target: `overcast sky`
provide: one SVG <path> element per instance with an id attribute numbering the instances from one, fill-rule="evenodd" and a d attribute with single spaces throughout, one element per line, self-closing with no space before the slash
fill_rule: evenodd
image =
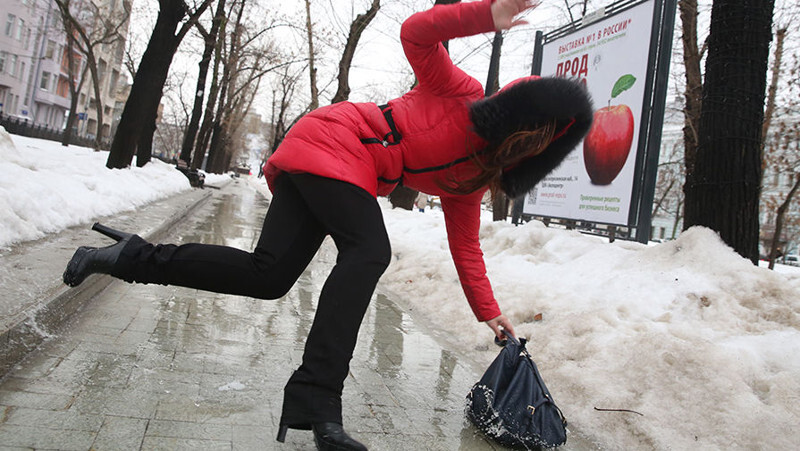
<path id="1" fill-rule="evenodd" d="M 382 102 L 401 95 L 412 85 L 413 75 L 403 55 L 399 40 L 400 23 L 412 13 L 430 8 L 435 0 L 382 0 L 380 12 L 362 35 L 350 74 L 351 100 Z M 311 0 L 315 34 L 320 102 L 325 105 L 334 94 L 336 69 L 350 24 L 355 16 L 367 10 L 372 0 Z M 530 25 L 518 27 L 505 33 L 500 70 L 500 85 L 530 73 L 536 30 L 550 31 L 570 21 L 562 0 L 544 0 L 541 6 L 525 15 Z M 305 39 L 305 10 L 304 1 L 256 0 L 250 15 L 253 28 L 270 23 L 283 24 L 268 32 L 268 38 L 278 43 L 282 52 L 305 56 L 307 49 Z M 180 105 L 175 100 L 179 88 L 184 99 L 193 99 L 197 67 L 203 44 L 195 33 L 190 33 L 182 44 L 171 69 L 172 86 L 165 89 L 165 106 L 167 110 L 180 110 Z M 453 60 L 465 71 L 485 84 L 491 50 L 492 33 L 451 42 L 450 49 Z M 153 1 L 135 2 L 130 38 L 135 56 L 143 52 L 155 19 L 157 3 Z M 680 50 L 680 22 L 677 16 L 671 70 L 673 74 L 669 97 L 674 99 L 682 82 Z M 268 120 L 271 98 L 271 80 L 268 76 L 262 83 L 261 93 L 253 106 L 264 118 Z M 700 39 L 706 38 L 710 1 L 701 0 Z M 304 98 L 298 105 L 308 102 L 307 72 L 302 78 L 303 85 L 298 94 Z M 591 0 L 588 7 L 589 12 L 612 2 Z M 204 22 L 209 24 L 212 8 L 207 13 Z M 778 8 L 785 2 L 794 0 L 777 0 Z M 580 13 L 577 7 L 572 9 L 577 18 Z M 778 21 L 793 20 L 784 15 Z"/>
<path id="2" fill-rule="evenodd" d="M 413 78 L 410 68 L 403 55 L 399 39 L 400 25 L 405 18 L 417 11 L 425 10 L 433 4 L 433 0 L 384 0 L 378 14 L 361 38 L 351 72 L 351 100 L 381 102 L 402 95 L 411 85 Z M 326 104 L 335 92 L 335 72 L 349 25 L 355 16 L 367 10 L 371 0 L 312 0 L 312 16 L 316 35 L 315 45 L 318 55 L 318 83 L 322 91 L 321 102 Z M 568 19 L 560 1 L 549 1 L 526 15 L 531 25 L 518 27 L 505 34 L 500 73 L 501 84 L 529 74 L 536 29 L 554 29 L 555 25 L 567 23 Z M 492 33 L 472 38 L 456 40 L 450 44 L 451 55 L 460 67 L 482 82 L 486 81 Z M 180 86 L 186 98 L 192 98 L 196 68 L 203 43 L 194 34 L 190 34 L 181 45 L 170 73 L 174 80 L 181 80 Z M 251 16 L 262 18 L 265 24 L 272 19 L 280 23 L 288 23 L 303 27 L 305 20 L 304 1 L 259 0 L 258 12 Z M 150 2 L 135 2 L 130 38 L 134 54 L 139 55 L 143 52 L 155 19 L 157 3 Z M 280 25 L 269 36 L 280 44 L 283 51 L 303 54 L 307 51 L 304 30 Z M 262 98 L 254 104 L 262 115 L 268 116 L 270 97 L 268 88 L 263 88 Z M 178 108 L 173 104 L 165 98 L 166 108 Z M 300 93 L 306 97 L 308 90 L 307 85 Z M 173 96 L 166 89 L 165 97 Z"/>

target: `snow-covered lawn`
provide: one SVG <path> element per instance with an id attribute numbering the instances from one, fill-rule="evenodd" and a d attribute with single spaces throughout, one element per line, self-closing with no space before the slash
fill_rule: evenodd
<path id="1" fill-rule="evenodd" d="M 41 238 L 46 234 L 60 231 L 68 227 L 91 221 L 101 216 L 134 209 L 148 203 L 191 188 L 188 179 L 172 166 L 155 159 L 143 168 L 132 167 L 127 169 L 109 170 L 104 167 L 108 154 L 77 146 L 63 147 L 60 143 L 8 134 L 0 126 L 0 246 L 7 246 L 16 242 Z M 219 179 L 229 176 L 209 174 L 206 182 L 212 184 Z"/>

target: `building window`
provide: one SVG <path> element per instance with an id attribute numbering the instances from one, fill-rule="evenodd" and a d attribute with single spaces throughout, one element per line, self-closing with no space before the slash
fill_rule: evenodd
<path id="1" fill-rule="evenodd" d="M 0 74 L 4 72 L 5 64 L 5 62 L 7 58 L 8 53 L 4 51 L 0 51 Z"/>
<path id="2" fill-rule="evenodd" d="M 17 77 L 21 80 L 25 80 L 24 79 L 26 64 L 23 60 L 20 64 L 19 76 Z"/>
<path id="3" fill-rule="evenodd" d="M 12 77 L 16 78 L 17 76 L 17 68 L 18 58 L 16 54 L 12 54 L 10 60 L 9 69 L 9 73 Z"/>
<path id="4" fill-rule="evenodd" d="M 18 24 L 16 30 L 16 39 L 19 41 L 23 40 L 22 39 L 23 32 L 24 30 L 25 22 L 23 19 L 19 19 Z"/>
<path id="5" fill-rule="evenodd" d="M 107 67 L 107 63 L 104 60 L 100 59 L 98 66 L 98 78 L 101 85 L 105 80 L 106 71 Z"/>
<path id="6" fill-rule="evenodd" d="M 46 71 L 45 70 L 42 74 L 40 82 L 40 89 L 46 91 L 47 91 L 50 83 L 50 73 Z"/>
<path id="7" fill-rule="evenodd" d="M 9 37 L 11 37 L 13 33 L 16 19 L 16 16 L 12 14 L 8 14 L 7 21 L 5 29 L 5 35 Z"/>
<path id="8" fill-rule="evenodd" d="M 119 78 L 119 72 L 116 70 L 112 70 L 111 81 L 110 79 L 109 88 L 109 95 L 114 96 L 116 90 L 116 86 Z"/>
<path id="9" fill-rule="evenodd" d="M 53 40 L 49 40 L 47 46 L 45 54 L 46 59 L 53 59 L 55 48 L 55 43 Z"/>

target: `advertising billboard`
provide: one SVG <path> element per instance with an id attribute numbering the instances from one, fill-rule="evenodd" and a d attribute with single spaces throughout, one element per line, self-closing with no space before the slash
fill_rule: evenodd
<path id="1" fill-rule="evenodd" d="M 541 66 L 537 72 L 543 76 L 562 76 L 578 79 L 586 85 L 596 105 L 593 124 L 587 136 L 556 171 L 550 174 L 527 195 L 524 202 L 523 213 L 529 215 L 571 219 L 617 225 L 635 225 L 641 194 L 642 173 L 648 147 L 646 136 L 651 130 L 653 98 L 657 53 L 654 48 L 665 43 L 654 43 L 661 35 L 662 19 L 654 20 L 661 11 L 654 0 L 648 0 L 622 9 L 595 22 L 546 40 L 537 50 Z M 663 118 L 663 94 L 660 114 L 656 120 Z"/>

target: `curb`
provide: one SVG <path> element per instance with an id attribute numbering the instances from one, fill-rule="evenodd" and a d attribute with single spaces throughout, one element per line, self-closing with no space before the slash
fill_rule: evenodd
<path id="1" fill-rule="evenodd" d="M 79 287 L 71 288 L 61 284 L 48 291 L 48 297 L 22 313 L 14 324 L 0 334 L 0 378 L 4 377 L 13 367 L 19 363 L 31 352 L 37 349 L 39 345 L 63 327 L 73 315 L 83 307 L 87 301 L 107 287 L 115 279 L 107 275 L 96 274 L 89 276 Z M 197 199 L 170 211 L 169 215 L 163 216 L 164 220 L 139 236 L 149 241 L 160 241 L 176 226 L 212 197 L 211 190 L 205 190 Z M 186 194 L 179 193 L 167 200 Z"/>

